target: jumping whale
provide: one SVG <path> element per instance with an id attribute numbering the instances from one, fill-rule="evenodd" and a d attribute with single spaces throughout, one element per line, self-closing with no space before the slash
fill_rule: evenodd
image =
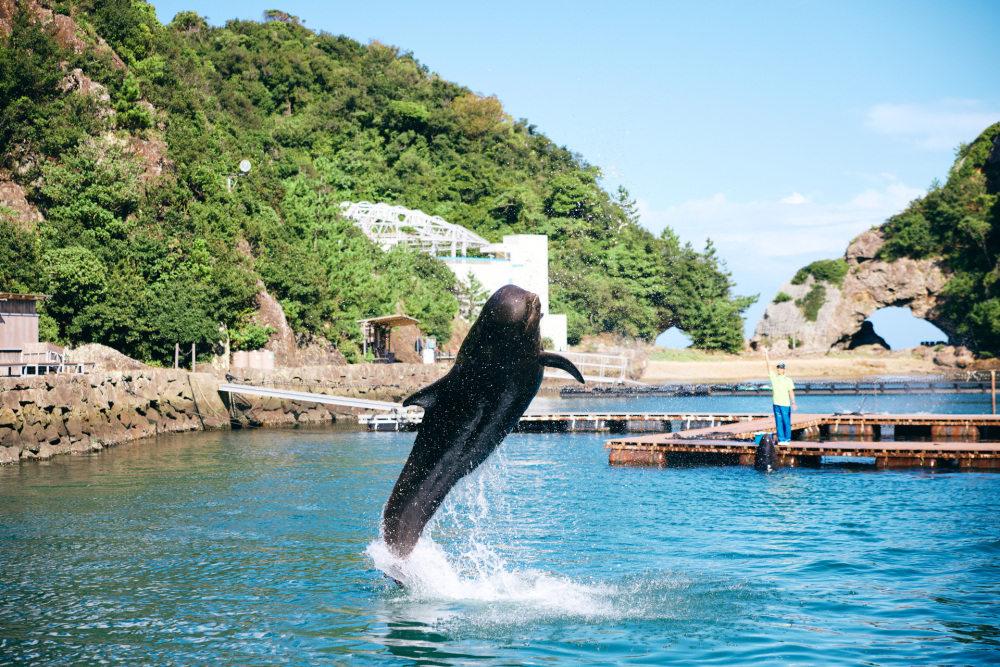
<path id="1" fill-rule="evenodd" d="M 488 299 L 460 349 L 453 368 L 441 379 L 409 396 L 402 404 L 421 406 L 425 411 L 414 445 L 383 511 L 383 536 L 390 553 L 402 559 L 411 553 L 425 527 L 452 487 L 486 460 L 514 427 L 540 387 L 545 366 L 561 368 L 583 384 L 583 376 L 571 361 L 559 355 L 542 351 L 539 324 L 542 316 L 539 296 L 514 285 L 508 285 L 499 289 Z"/>

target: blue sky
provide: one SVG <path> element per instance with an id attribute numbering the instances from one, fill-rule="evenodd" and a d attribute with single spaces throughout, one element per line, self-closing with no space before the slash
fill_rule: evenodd
<path id="1" fill-rule="evenodd" d="M 749 336 L 767 303 L 798 268 L 814 260 L 841 256 L 851 239 L 921 196 L 934 178 L 945 180 L 959 141 L 971 141 L 990 124 L 1000 120 L 1000 90 L 996 68 L 1000 60 L 1000 3 L 993 0 L 936 2 L 775 0 L 771 1 L 543 2 L 472 3 L 464 1 L 334 3 L 212 0 L 154 0 L 160 21 L 168 23 L 178 11 L 195 10 L 215 26 L 233 18 L 260 20 L 265 9 L 278 9 L 301 17 L 310 29 L 345 35 L 364 43 L 374 39 L 411 52 L 432 71 L 484 95 L 496 94 L 511 117 L 528 119 L 555 142 L 566 146 L 603 170 L 603 184 L 611 193 L 624 184 L 639 203 L 644 226 L 657 233 L 667 226 L 700 249 L 709 236 L 727 263 L 740 294 L 760 294 L 760 301 L 746 313 Z M 876 330 L 896 348 L 935 337 L 932 329 L 917 327 L 904 312 L 874 318 Z"/>

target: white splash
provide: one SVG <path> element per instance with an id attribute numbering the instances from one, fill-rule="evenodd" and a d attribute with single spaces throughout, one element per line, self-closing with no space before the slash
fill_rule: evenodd
<path id="1" fill-rule="evenodd" d="M 408 557 L 400 559 L 392 554 L 381 537 L 365 549 L 374 566 L 401 584 L 405 602 L 454 602 L 465 603 L 486 613 L 493 622 L 559 617 L 618 618 L 631 612 L 629 586 L 579 583 L 565 577 L 514 564 L 503 554 L 517 551 L 519 560 L 533 560 L 518 542 L 516 496 L 508 493 L 509 466 L 502 455 L 494 455 L 480 470 L 456 485 Z M 442 542 L 434 541 L 435 534 Z"/>
<path id="2" fill-rule="evenodd" d="M 498 604 L 523 619 L 526 614 L 530 616 L 566 616 L 603 617 L 620 615 L 613 602 L 620 592 L 614 587 L 603 584 L 587 585 L 535 570 L 514 568 L 488 546 L 481 543 L 453 558 L 431 538 L 423 536 L 407 559 L 400 559 L 392 555 L 381 539 L 369 545 L 366 551 L 376 567 L 403 585 L 409 601 L 443 601 Z M 456 567 L 455 562 L 470 564 L 465 568 Z"/>

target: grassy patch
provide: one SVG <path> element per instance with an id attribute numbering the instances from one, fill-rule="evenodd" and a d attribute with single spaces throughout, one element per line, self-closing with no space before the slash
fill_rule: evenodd
<path id="1" fill-rule="evenodd" d="M 842 288 L 844 279 L 848 272 L 849 266 L 844 258 L 834 260 L 820 260 L 812 263 L 807 266 L 800 269 L 793 278 L 791 283 L 795 285 L 800 285 L 805 283 L 809 275 L 813 276 L 817 282 L 826 282 Z"/>
<path id="2" fill-rule="evenodd" d="M 824 285 L 820 283 L 815 283 L 809 293 L 804 298 L 795 301 L 796 305 L 801 309 L 806 319 L 812 322 L 816 322 L 818 318 L 818 314 L 825 302 L 826 298 L 826 289 Z"/>
<path id="3" fill-rule="evenodd" d="M 673 362 L 680 361 L 686 362 L 691 361 L 723 361 L 728 359 L 732 355 L 727 355 L 709 352 L 698 349 L 688 348 L 680 350 L 662 348 L 651 352 L 649 356 L 652 361 L 669 361 Z"/>

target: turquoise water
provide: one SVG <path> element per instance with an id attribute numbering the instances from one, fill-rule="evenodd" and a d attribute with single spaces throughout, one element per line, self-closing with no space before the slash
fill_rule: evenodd
<path id="1" fill-rule="evenodd" d="M 0 664 L 240 665 L 460 665 L 581 664 L 980 665 L 1000 662 L 1000 474 L 881 471 L 832 467 L 761 474 L 747 468 L 635 469 L 609 467 L 601 435 L 513 435 L 487 465 L 453 492 L 412 561 L 410 589 L 399 589 L 375 569 L 379 513 L 415 435 L 299 430 L 194 434 L 126 445 L 99 454 L 0 468 Z"/>

